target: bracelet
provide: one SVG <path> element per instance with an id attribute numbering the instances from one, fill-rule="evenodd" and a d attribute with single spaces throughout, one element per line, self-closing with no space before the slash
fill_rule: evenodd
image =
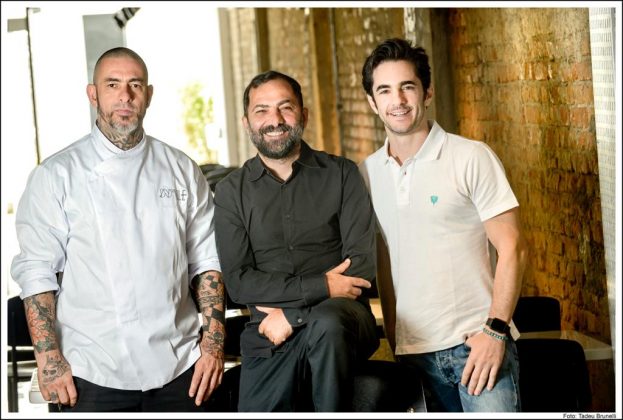
<path id="1" fill-rule="evenodd" d="M 508 339 L 509 338 L 505 335 L 498 334 L 492 331 L 487 328 L 483 327 L 483 332 L 488 335 L 496 339 L 503 341 L 507 341 Z"/>

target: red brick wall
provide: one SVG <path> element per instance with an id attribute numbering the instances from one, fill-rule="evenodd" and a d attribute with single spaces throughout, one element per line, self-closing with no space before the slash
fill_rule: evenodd
<path id="1" fill-rule="evenodd" d="M 404 36 L 404 10 L 400 8 L 335 8 L 334 12 L 338 81 L 340 120 L 343 155 L 357 162 L 361 161 L 375 150 L 382 146 L 385 136 L 384 127 L 377 117 L 371 110 L 366 99 L 361 83 L 361 70 L 365 59 L 376 45 L 387 38 Z"/>
<path id="2" fill-rule="evenodd" d="M 296 79 L 301 85 L 302 92 L 305 106 L 311 111 L 311 105 L 315 99 L 311 85 L 311 77 L 309 15 L 304 8 L 268 8 L 267 13 L 267 25 L 270 48 L 270 68 L 289 75 Z M 310 114 L 309 123 L 304 134 L 304 138 L 312 147 L 316 147 L 315 142 L 315 128 Z"/>
<path id="3" fill-rule="evenodd" d="M 599 189 L 589 37 L 588 9 L 510 9 L 455 9 L 449 14 L 450 47 L 453 64 L 460 134 L 487 142 L 503 161 L 509 178 L 520 204 L 521 218 L 530 247 L 530 256 L 522 291 L 523 295 L 551 295 L 561 300 L 563 327 L 575 329 L 609 342 L 610 334 Z"/>

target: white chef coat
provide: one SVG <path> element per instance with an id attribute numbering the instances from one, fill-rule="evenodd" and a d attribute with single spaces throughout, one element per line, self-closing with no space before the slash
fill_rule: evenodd
<path id="1" fill-rule="evenodd" d="M 388 152 L 388 141 L 359 166 L 369 188 L 379 227 L 388 246 L 396 303 L 396 354 L 415 354 L 443 350 L 464 342 L 468 336 L 482 330 L 491 305 L 493 278 L 488 242 L 483 221 L 516 207 L 518 203 L 505 175 L 504 168 L 496 155 L 485 143 L 468 139 L 445 132 L 437 123 L 431 120 L 429 135 L 418 153 L 400 165 Z M 515 339 L 520 335 L 511 321 L 511 333 Z"/>
<path id="2" fill-rule="evenodd" d="M 48 291 L 57 291 L 57 331 L 62 352 L 70 364 L 74 375 L 101 386 L 129 390 L 147 390 L 163 386 L 192 366 L 201 354 L 198 345 L 200 321 L 188 284 L 195 275 L 208 270 L 220 271 L 214 237 L 212 193 L 198 166 L 182 152 L 150 136 L 145 136 L 136 147 L 125 152 L 112 144 L 95 125 L 90 134 L 50 157 L 33 170 L 17 210 L 16 225 L 21 252 L 14 258 L 11 269 L 12 276 L 20 286 L 22 298 Z M 63 272 L 62 281 L 57 283 L 56 272 Z"/>

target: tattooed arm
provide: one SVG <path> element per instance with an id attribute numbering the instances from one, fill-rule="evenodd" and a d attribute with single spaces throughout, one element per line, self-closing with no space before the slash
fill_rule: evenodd
<path id="1" fill-rule="evenodd" d="M 201 357 L 196 363 L 189 393 L 189 397 L 195 397 L 195 402 L 198 406 L 209 397 L 216 387 L 221 383 L 224 365 L 224 353 L 223 349 L 225 333 L 224 286 L 219 271 L 208 271 L 194 277 L 191 284 L 192 295 L 203 317 L 202 334 L 200 345 Z"/>
<path id="2" fill-rule="evenodd" d="M 38 368 L 38 379 L 43 397 L 50 402 L 73 406 L 77 403 L 77 392 L 73 380 L 71 368 L 61 353 L 58 343 L 55 329 L 56 315 L 56 304 L 53 291 L 49 291 L 24 298 L 25 312 L 34 349 Z"/>

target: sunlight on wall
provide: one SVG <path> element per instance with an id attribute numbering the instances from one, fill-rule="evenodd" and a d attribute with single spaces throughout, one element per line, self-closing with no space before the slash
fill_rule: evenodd
<path id="1" fill-rule="evenodd" d="M 218 151 L 219 163 L 229 166 L 226 144 L 225 122 L 218 20 L 217 9 L 206 3 L 172 5 L 164 3 L 141 8 L 128 23 L 126 30 L 127 45 L 135 50 L 143 57 L 149 69 L 150 84 L 154 85 L 154 96 L 145 120 L 146 131 L 153 136 L 179 148 L 201 164 L 200 156 L 188 143 L 183 129 L 182 89 L 192 82 L 200 82 L 204 87 L 203 96 L 206 100 L 210 97 L 214 99 L 215 124 L 207 129 L 207 146 Z"/>

